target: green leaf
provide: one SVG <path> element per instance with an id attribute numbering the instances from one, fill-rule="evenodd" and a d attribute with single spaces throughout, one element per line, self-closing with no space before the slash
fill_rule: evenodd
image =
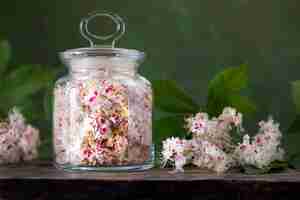
<path id="1" fill-rule="evenodd" d="M 9 42 L 7 40 L 3 40 L 1 41 L 0 39 L 0 78 L 2 74 L 6 71 L 7 65 L 10 59 L 11 52 L 11 48 Z"/>
<path id="2" fill-rule="evenodd" d="M 49 82 L 53 80 L 56 74 L 48 68 L 37 65 L 33 66 L 29 65 L 23 65 L 12 72 L 3 78 L 0 90 L 1 91 L 0 96 L 1 101 L 0 104 L 0 108 L 8 108 L 21 103 L 27 98 L 44 88 L 49 84 Z"/>
<path id="3" fill-rule="evenodd" d="M 298 80 L 291 83 L 291 89 L 293 101 L 295 105 L 297 114 L 294 120 L 289 127 L 287 131 L 289 133 L 295 133 L 300 132 L 300 80 Z"/>
<path id="4" fill-rule="evenodd" d="M 178 86 L 176 82 L 172 80 L 157 80 L 152 82 L 154 93 L 154 98 L 155 106 L 161 110 L 166 112 L 175 113 L 194 113 L 198 111 L 199 109 L 199 105 L 187 94 L 186 94 L 184 90 Z"/>
<path id="5" fill-rule="evenodd" d="M 243 64 L 238 67 L 234 67 L 228 68 L 223 71 L 215 76 L 214 79 L 211 80 L 209 84 L 209 90 L 213 91 L 217 91 L 221 88 L 226 91 L 233 92 L 238 92 L 242 89 L 246 87 L 248 83 L 248 78 L 247 71 L 248 66 L 245 64 Z"/>
<path id="6" fill-rule="evenodd" d="M 235 107 L 239 111 L 247 114 L 255 112 L 256 110 L 255 104 L 247 97 L 241 96 L 240 92 L 242 89 L 247 87 L 248 80 L 247 69 L 247 65 L 243 63 L 240 67 L 228 68 L 216 75 L 215 78 L 210 81 L 208 91 L 207 107 L 207 111 L 210 115 L 215 116 L 221 113 L 224 107 L 229 106 Z"/>
<path id="7" fill-rule="evenodd" d="M 155 143 L 159 145 L 163 139 L 164 140 L 167 139 L 167 138 L 172 136 L 177 137 L 183 137 L 187 134 L 183 134 L 186 132 L 183 126 L 184 124 L 184 116 L 182 115 L 174 115 L 176 116 L 171 116 L 162 118 L 154 121 L 154 139 Z"/>
<path id="8" fill-rule="evenodd" d="M 212 93 L 211 90 L 208 94 L 207 103 L 206 109 L 208 114 L 212 116 L 216 116 L 221 113 L 224 107 L 228 106 L 228 102 L 226 97 L 225 96 L 221 96 L 221 92 L 225 94 L 223 91 L 221 91 L 218 93 Z"/>
<path id="9" fill-rule="evenodd" d="M 268 169 L 267 173 L 271 173 L 280 172 L 289 168 L 289 164 L 288 162 L 283 160 L 283 161 L 276 160 L 272 162 L 271 162 L 269 166 L 267 167 Z"/>
<path id="10" fill-rule="evenodd" d="M 39 159 L 44 160 L 48 160 L 52 159 L 51 155 L 53 155 L 52 151 L 53 151 L 51 147 L 52 147 L 52 139 L 51 135 L 47 135 L 46 137 L 42 138 L 42 140 L 39 150 Z"/>
<path id="11" fill-rule="evenodd" d="M 237 95 L 238 94 L 233 94 L 229 96 L 228 97 L 228 105 L 233 107 L 236 108 L 239 112 L 244 113 L 251 114 L 256 112 L 256 107 L 254 103 L 249 99 L 249 97 Z"/>
<path id="12" fill-rule="evenodd" d="M 242 165 L 244 173 L 253 175 L 256 174 L 261 174 L 272 173 L 281 172 L 289 168 L 289 165 L 287 161 L 282 161 L 276 160 L 272 162 L 266 167 L 261 169 L 251 165 L 247 165 L 243 166 Z"/>
<path id="13" fill-rule="evenodd" d="M 37 101 L 33 101 L 31 98 L 27 98 L 22 102 L 20 104 L 16 105 L 20 110 L 20 111 L 24 116 L 29 123 L 31 123 L 35 121 L 43 119 L 44 115 L 43 108 L 41 105 L 41 102 Z"/>
<path id="14" fill-rule="evenodd" d="M 297 153 L 290 154 L 288 157 L 288 161 L 289 163 L 294 161 L 299 158 L 300 158 L 300 152 L 295 152 Z"/>
<path id="15" fill-rule="evenodd" d="M 299 115 L 300 113 L 300 80 L 298 80 L 291 83 L 292 96 L 293 100 L 293 101 L 296 107 L 296 111 Z"/>
<path id="16" fill-rule="evenodd" d="M 296 133 L 300 132 L 300 115 L 297 115 L 294 120 L 289 127 L 287 131 L 289 133 Z"/>
<path id="17" fill-rule="evenodd" d="M 262 174 L 266 173 L 266 170 L 264 169 L 260 169 L 254 166 L 250 165 L 245 165 L 241 167 L 243 168 L 242 171 L 246 174 L 253 175 L 258 174 Z"/>
<path id="18" fill-rule="evenodd" d="M 236 128 L 233 128 L 230 132 L 230 134 L 232 138 L 231 140 L 232 144 L 234 144 L 236 147 L 243 139 L 243 132 L 242 132 Z"/>
<path id="19" fill-rule="evenodd" d="M 300 147 L 299 149 L 300 134 L 286 134 L 284 139 L 285 145 L 285 149 L 287 153 L 289 164 L 295 167 L 299 168 L 300 166 Z"/>
<path id="20" fill-rule="evenodd" d="M 45 113 L 45 116 L 46 120 L 50 121 L 51 123 L 52 119 L 53 105 L 53 98 L 54 98 L 53 94 L 54 86 L 54 82 L 52 82 L 45 90 L 45 92 L 43 100 L 43 105 Z"/>
<path id="21" fill-rule="evenodd" d="M 288 162 L 289 168 L 294 169 L 296 169 L 300 158 L 300 152 L 292 153 L 292 155 L 289 151 L 288 153 L 288 160 L 287 158 Z"/>

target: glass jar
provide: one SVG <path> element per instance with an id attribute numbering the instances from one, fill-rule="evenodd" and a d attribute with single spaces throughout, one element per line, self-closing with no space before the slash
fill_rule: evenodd
<path id="1" fill-rule="evenodd" d="M 125 26 L 122 20 L 119 16 L 108 13 L 96 13 L 87 18 L 83 19 L 81 23 L 81 34 L 91 43 L 91 47 L 87 48 L 72 49 L 61 53 L 62 61 L 69 67 L 69 74 L 56 82 L 54 91 L 53 138 L 55 157 L 55 165 L 59 168 L 70 170 L 98 170 L 102 171 L 125 170 L 142 170 L 152 168 L 154 160 L 154 152 L 152 144 L 152 91 L 150 82 L 137 73 L 137 69 L 144 59 L 144 53 L 137 50 L 117 48 L 114 47 L 114 43 L 125 32 Z M 118 34 L 113 34 L 108 37 L 93 35 L 88 30 L 88 22 L 96 17 L 102 16 L 109 17 L 117 24 L 117 30 Z M 112 46 L 95 46 L 91 38 L 101 39 L 105 40 L 113 37 Z"/>

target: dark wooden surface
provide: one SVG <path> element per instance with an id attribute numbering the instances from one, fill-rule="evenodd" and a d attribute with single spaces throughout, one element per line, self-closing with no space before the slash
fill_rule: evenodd
<path id="1" fill-rule="evenodd" d="M 64 172 L 56 169 L 46 162 L 32 165 L 0 167 L 0 200 L 5 199 L 91 199 L 157 199 L 163 197 L 172 200 L 169 198 L 196 199 L 250 199 L 254 200 L 259 199 L 296 199 L 300 198 L 300 171 L 291 171 L 277 174 L 261 175 L 249 175 L 234 173 L 219 175 L 206 171 L 195 169 L 189 169 L 184 173 L 176 174 L 172 174 L 166 169 L 154 169 L 149 171 L 125 173 L 126 172 L 110 173 L 92 172 L 76 173 Z"/>

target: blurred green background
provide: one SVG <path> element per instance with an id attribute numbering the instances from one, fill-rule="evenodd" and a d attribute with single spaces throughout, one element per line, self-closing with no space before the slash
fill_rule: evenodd
<path id="1" fill-rule="evenodd" d="M 9 40 L 12 46 L 12 57 L 8 71 L 17 66 L 25 64 L 40 64 L 48 69 L 52 68 L 59 69 L 60 63 L 57 53 L 66 49 L 87 46 L 88 44 L 79 34 L 79 20 L 93 10 L 107 10 L 117 13 L 124 18 L 127 24 L 127 32 L 117 45 L 124 48 L 133 48 L 145 51 L 149 55 L 139 71 L 150 80 L 161 79 L 176 79 L 197 100 L 204 103 L 207 95 L 208 83 L 216 73 L 228 66 L 233 66 L 248 62 L 250 75 L 250 88 L 246 93 L 256 101 L 258 111 L 254 117 L 249 123 L 254 127 L 254 121 L 267 118 L 270 113 L 276 120 L 280 121 L 283 130 L 287 129 L 297 114 L 291 98 L 290 83 L 295 80 L 300 79 L 300 40 L 299 36 L 300 28 L 300 0 L 275 1 L 271 0 L 190 0 L 186 1 L 182 0 L 118 0 L 62 0 L 43 1 L 33 0 L 22 1 L 12 0 L 2 0 L 0 8 L 0 33 L 1 37 Z M 297 145 L 300 145 L 299 134 L 291 134 L 286 137 L 291 149 L 297 149 Z M 38 126 L 49 126 L 49 124 L 45 125 L 41 121 Z M 99 24 L 99 32 L 104 30 Z"/>

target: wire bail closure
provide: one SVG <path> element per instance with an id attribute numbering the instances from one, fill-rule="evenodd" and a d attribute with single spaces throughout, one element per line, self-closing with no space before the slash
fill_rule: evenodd
<path id="1" fill-rule="evenodd" d="M 116 41 L 120 39 L 123 35 L 125 33 L 126 27 L 126 26 L 123 19 L 118 15 L 113 13 L 107 12 L 96 12 L 98 11 L 90 13 L 90 15 L 86 17 L 81 20 L 80 25 L 80 32 L 83 37 L 87 40 L 89 41 L 91 47 L 93 47 L 97 46 L 94 42 L 93 40 L 100 40 L 105 41 L 113 38 L 111 46 L 113 49 L 115 46 Z M 116 30 L 114 33 L 104 36 L 95 34 L 90 32 L 88 28 L 88 25 L 90 21 L 96 18 L 97 17 L 107 17 L 111 19 L 114 23 L 116 26 Z"/>

